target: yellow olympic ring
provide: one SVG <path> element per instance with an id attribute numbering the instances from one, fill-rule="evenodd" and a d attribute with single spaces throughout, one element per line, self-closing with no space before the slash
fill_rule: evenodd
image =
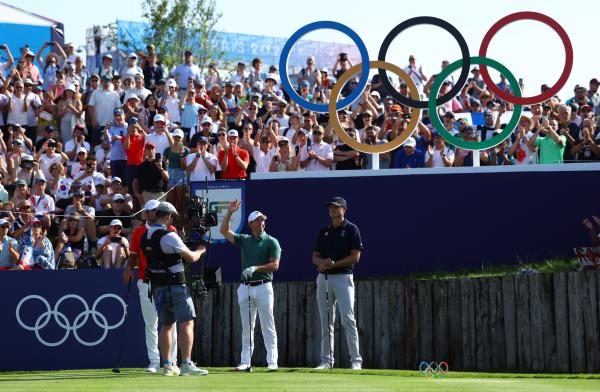
<path id="1" fill-rule="evenodd" d="M 377 145 L 364 144 L 349 136 L 340 124 L 336 109 L 336 103 L 341 89 L 354 74 L 361 72 L 362 68 L 362 62 L 345 71 L 337 81 L 332 89 L 328 106 L 329 108 L 329 115 L 332 126 L 339 138 L 345 143 L 357 151 L 365 153 L 385 153 L 393 150 L 402 145 L 417 127 L 421 113 L 421 109 L 417 108 L 412 108 L 410 121 L 405 130 L 389 143 L 385 143 Z M 369 68 L 380 68 L 394 73 L 407 83 L 412 100 L 419 100 L 420 98 L 416 85 L 409 75 L 396 65 L 383 61 L 369 61 Z"/>

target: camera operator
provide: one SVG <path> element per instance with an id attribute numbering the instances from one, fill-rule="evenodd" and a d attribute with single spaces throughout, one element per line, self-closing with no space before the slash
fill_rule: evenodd
<path id="1" fill-rule="evenodd" d="M 152 143 L 146 143 L 144 150 L 144 162 L 141 163 L 137 174 L 133 181 L 133 187 L 135 195 L 140 205 L 144 205 L 149 199 L 159 199 L 163 196 L 165 184 L 168 182 L 169 177 L 168 173 L 165 169 L 161 158 L 161 154 L 156 152 L 156 146 Z"/>
<path id="2" fill-rule="evenodd" d="M 127 285 L 132 277 L 132 268 L 138 266 L 138 278 L 137 283 L 140 299 L 140 305 L 145 326 L 145 338 L 148 357 L 150 362 L 145 371 L 151 373 L 156 373 L 160 368 L 160 355 L 158 349 L 158 316 L 157 311 L 148 294 L 149 286 L 146 277 L 147 260 L 140 243 L 142 239 L 152 225 L 155 224 L 156 216 L 156 210 L 160 203 L 156 200 L 150 200 L 144 205 L 143 215 L 145 213 L 146 223 L 137 227 L 133 232 L 130 249 L 130 256 L 123 274 L 123 280 Z M 174 361 L 177 356 L 177 329 L 173 328 L 171 355 Z M 168 227 L 169 231 L 176 232 L 176 228 L 172 225 Z M 176 368 L 175 361 L 172 369 Z"/>
<path id="3" fill-rule="evenodd" d="M 173 217 L 178 214 L 174 206 L 167 202 L 161 202 L 156 209 L 156 222 L 149 227 L 147 233 L 141 238 L 141 247 L 147 259 L 147 266 L 146 273 L 151 285 L 151 293 L 159 314 L 159 320 L 161 324 L 159 335 L 159 349 L 164 362 L 163 375 L 170 376 L 177 374 L 171 358 L 172 333 L 176 322 L 178 326 L 178 341 L 182 358 L 181 375 L 207 375 L 208 371 L 196 367 L 191 361 L 191 352 L 194 334 L 193 320 L 196 316 L 192 300 L 186 285 L 184 273 L 184 262 L 193 263 L 197 261 L 204 255 L 206 248 L 201 245 L 198 249 L 193 251 L 188 248 L 177 234 L 166 229 L 172 222 Z"/>

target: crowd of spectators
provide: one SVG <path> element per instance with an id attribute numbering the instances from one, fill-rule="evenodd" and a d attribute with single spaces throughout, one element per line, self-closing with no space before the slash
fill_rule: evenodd
<path id="1" fill-rule="evenodd" d="M 203 67 L 196 64 L 191 49 L 185 52 L 182 63 L 169 71 L 152 45 L 144 52 L 129 54 L 124 66 L 117 70 L 110 54 L 103 55 L 100 67 L 86 67 L 71 43 L 62 46 L 49 41 L 35 54 L 25 45 L 15 57 L 5 44 L 0 49 L 9 61 L 0 64 L 0 269 L 14 269 L 74 267 L 88 255 L 104 268 L 121 267 L 131 230 L 141 223 L 140 210 L 148 200 L 165 197 L 181 211 L 185 209 L 189 181 L 249 179 L 254 172 L 343 170 L 368 168 L 378 158 L 380 168 L 403 168 L 473 166 L 473 151 L 456 148 L 435 131 L 425 110 L 417 127 L 401 148 L 379 155 L 364 154 L 343 143 L 334 132 L 327 114 L 312 112 L 289 100 L 275 66 L 266 67 L 258 57 L 249 64 L 240 61 L 233 72 L 226 72 L 213 63 Z M 600 137 L 597 124 L 600 108 L 599 81 L 595 78 L 586 85 L 574 86 L 574 96 L 564 101 L 556 97 L 527 108 L 511 136 L 498 146 L 480 152 L 481 165 L 516 165 L 592 161 L 600 158 Z M 447 132 L 465 141 L 487 140 L 503 130 L 503 113 L 512 111 L 512 105 L 495 97 L 484 84 L 477 66 L 458 96 L 438 109 Z M 411 109 L 394 101 L 376 74 L 353 105 L 336 113 L 349 136 L 365 144 L 387 144 L 403 132 L 411 119 Z M 336 59 L 331 70 L 311 57 L 294 78 L 298 94 L 310 102 L 327 103 L 336 80 L 353 65 L 343 52 Z M 428 77 L 412 55 L 405 69 L 417 86 L 422 99 L 428 99 L 435 75 Z M 359 83 L 354 75 L 340 93 L 346 97 Z M 407 84 L 401 79 L 394 88 L 405 97 L 409 94 Z M 470 124 L 463 113 L 484 118 L 480 125 Z M 453 81 L 451 77 L 442 83 L 440 95 L 451 89 Z M 503 76 L 497 86 L 510 92 L 510 88 Z"/>

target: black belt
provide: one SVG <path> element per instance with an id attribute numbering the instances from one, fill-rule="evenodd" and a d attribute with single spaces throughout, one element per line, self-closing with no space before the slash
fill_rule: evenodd
<path id="1" fill-rule="evenodd" d="M 261 285 L 267 283 L 271 282 L 271 280 L 266 279 L 264 280 L 246 281 L 242 281 L 241 283 L 252 287 Z"/>
<path id="2" fill-rule="evenodd" d="M 178 285 L 186 283 L 185 276 L 183 272 L 176 273 L 150 273 L 149 279 L 152 286 Z"/>

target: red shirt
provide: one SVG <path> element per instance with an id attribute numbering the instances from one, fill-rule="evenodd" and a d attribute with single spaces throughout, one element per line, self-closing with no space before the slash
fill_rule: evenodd
<path id="1" fill-rule="evenodd" d="M 132 165 L 140 165 L 143 160 L 143 156 L 145 140 L 145 137 L 142 133 L 138 132 L 134 135 L 130 133 L 130 145 L 128 149 L 126 149 L 127 160 L 127 164 Z M 122 142 L 124 143 L 125 138 Z"/>
<path id="2" fill-rule="evenodd" d="M 145 274 L 146 270 L 147 262 L 146 258 L 141 248 L 141 240 L 146 233 L 148 229 L 147 224 L 142 225 L 137 227 L 132 234 L 132 237 L 130 245 L 130 252 L 137 254 L 139 258 L 138 263 L 138 279 L 143 280 L 145 279 Z M 168 229 L 169 231 L 176 232 L 176 228 L 173 226 L 169 226 Z"/>
<path id="3" fill-rule="evenodd" d="M 228 162 L 227 169 L 221 173 L 221 178 L 226 179 L 243 179 L 247 178 L 246 170 L 243 169 L 238 165 L 237 160 L 233 155 L 233 152 L 230 148 L 228 155 Z M 242 160 L 248 164 L 250 163 L 249 153 L 245 150 L 236 145 L 236 152 Z M 225 153 L 224 149 L 218 152 L 218 158 L 219 162 L 222 162 Z"/>

